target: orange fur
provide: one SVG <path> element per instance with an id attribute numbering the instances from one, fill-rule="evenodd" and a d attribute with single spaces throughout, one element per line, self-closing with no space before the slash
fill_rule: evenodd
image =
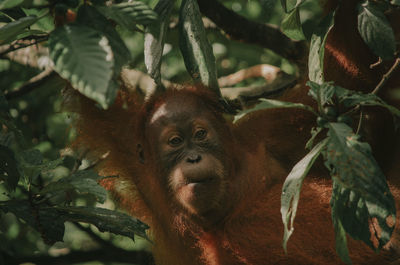
<path id="1" fill-rule="evenodd" d="M 222 221 L 215 224 L 204 224 L 192 219 L 175 207 L 161 185 L 154 166 L 145 166 L 139 162 L 136 147 L 140 140 L 146 137 L 144 130 L 145 121 L 158 105 L 176 93 L 185 93 L 186 97 L 197 97 L 212 105 L 206 94 L 195 92 L 170 92 L 141 106 L 143 102 L 134 96 L 121 94 L 109 111 L 101 111 L 89 100 L 82 100 L 77 109 L 80 115 L 77 125 L 79 135 L 75 147 L 79 149 L 83 146 L 90 150 L 89 156 L 98 157 L 109 154 L 96 166 L 100 173 L 106 175 L 118 175 L 118 178 L 104 180 L 103 185 L 111 190 L 122 206 L 135 216 L 151 226 L 150 235 L 154 242 L 153 251 L 157 265 L 208 265 L 315 264 L 341 264 L 335 250 L 333 228 L 330 215 L 330 204 L 331 184 L 324 170 L 316 170 L 304 183 L 295 224 L 295 231 L 288 245 L 289 254 L 285 255 L 282 247 L 283 227 L 280 211 L 280 201 L 282 184 L 292 166 L 306 153 L 304 146 L 310 135 L 310 129 L 315 125 L 313 116 L 303 110 L 271 110 L 252 113 L 235 125 L 227 123 L 232 134 L 229 143 L 230 154 L 235 162 L 234 174 L 230 177 L 229 195 L 233 206 Z M 373 69 L 368 67 L 377 60 L 364 43 L 357 32 L 355 6 L 356 0 L 346 0 L 338 11 L 335 25 L 327 40 L 325 62 L 325 77 L 346 88 L 370 92 L 377 84 L 390 65 L 385 63 Z M 366 110 L 370 117 L 365 124 L 370 132 L 366 137 L 372 144 L 377 159 L 382 163 L 391 182 L 397 185 L 400 160 L 398 144 L 399 134 L 394 132 L 390 116 L 384 111 L 374 108 Z M 396 234 L 383 252 L 377 254 L 360 242 L 349 239 L 350 254 L 354 264 L 388 264 L 398 258 L 398 243 Z M 307 87 L 303 84 L 295 87 L 282 99 L 313 104 L 307 93 Z M 397 71 L 382 91 L 382 96 L 394 104 L 389 95 L 390 89 L 400 86 L 400 75 Z M 390 186 L 397 200 L 400 195 L 398 189 Z M 393 26 L 399 17 L 391 15 Z M 212 106 L 213 111 L 219 111 Z"/>
<path id="2" fill-rule="evenodd" d="M 283 254 L 282 243 L 283 227 L 280 212 L 280 198 L 282 183 L 290 168 L 288 164 L 296 162 L 304 153 L 304 144 L 309 134 L 310 116 L 301 111 L 289 111 L 276 110 L 251 114 L 245 119 L 234 125 L 230 125 L 233 136 L 230 140 L 231 155 L 236 158 L 234 175 L 229 177 L 231 183 L 229 193 L 234 206 L 220 223 L 208 225 L 197 222 L 175 209 L 160 183 L 155 167 L 144 166 L 138 162 L 135 147 L 140 137 L 133 132 L 140 131 L 131 121 L 144 113 L 149 115 L 148 108 L 138 111 L 135 106 L 123 108 L 122 100 L 118 99 L 116 103 L 109 111 L 110 115 L 87 115 L 79 125 L 82 131 L 78 140 L 98 155 L 109 149 L 109 154 L 96 168 L 104 175 L 119 175 L 119 178 L 106 180 L 105 186 L 111 189 L 122 205 L 132 214 L 150 225 L 150 235 L 154 242 L 153 251 L 157 264 L 172 265 L 270 264 L 337 264 L 341 263 L 335 252 L 333 229 L 331 221 L 329 204 L 331 189 L 330 180 L 319 177 L 310 177 L 305 181 L 295 225 L 296 230 L 288 245 L 289 255 Z M 351 256 L 355 264 L 389 264 L 396 256 L 387 251 L 378 256 L 362 243 L 349 240 Z M 186 97 L 202 97 L 201 93 L 171 92 L 157 100 L 166 100 L 178 93 L 187 93 Z M 94 107 L 85 111 L 104 112 Z M 118 140 L 112 135 L 119 132 Z M 298 148 L 291 152 L 290 148 Z M 152 101 L 156 107 L 157 101 Z"/>

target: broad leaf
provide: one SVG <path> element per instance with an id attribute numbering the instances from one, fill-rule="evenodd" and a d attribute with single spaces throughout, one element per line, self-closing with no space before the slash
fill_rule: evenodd
<path id="1" fill-rule="evenodd" d="M 84 5 L 79 8 L 76 21 L 77 23 L 91 28 L 98 32 L 101 35 L 106 37 L 111 47 L 114 58 L 114 75 L 119 75 L 121 69 L 124 65 L 128 63 L 131 58 L 131 54 L 129 50 L 115 29 L 110 23 L 105 16 L 104 16 L 95 8 L 88 5 Z M 115 91 L 112 89 L 107 90 L 110 92 Z M 113 101 L 115 94 L 114 96 L 111 101 Z"/>
<path id="2" fill-rule="evenodd" d="M 147 239 L 145 230 L 149 227 L 140 221 L 126 214 L 115 211 L 102 208 L 80 207 L 72 207 L 50 206 L 39 204 L 32 206 L 29 201 L 22 201 L 10 200 L 12 201 L 0 202 L 0 209 L 5 212 L 11 212 L 41 233 L 42 236 L 46 243 L 52 244 L 58 241 L 62 241 L 64 233 L 64 221 L 89 223 L 94 225 L 102 232 L 106 231 L 112 233 L 129 237 L 133 239 L 135 234 Z"/>
<path id="3" fill-rule="evenodd" d="M 400 110 L 397 108 L 388 104 L 382 100 L 379 96 L 370 93 L 366 94 L 361 93 L 361 92 L 345 90 L 349 92 L 341 97 L 340 98 L 340 103 L 349 108 L 357 105 L 366 106 L 380 106 L 385 108 L 391 112 L 392 114 L 398 118 L 400 118 Z M 340 88 L 340 90 L 344 90 L 346 89 Z M 339 90 L 339 88 L 336 89 Z"/>
<path id="4" fill-rule="evenodd" d="M 392 0 L 389 2 L 393 5 L 399 5 L 400 7 L 400 0 Z"/>
<path id="5" fill-rule="evenodd" d="M 40 30 L 33 30 L 27 29 L 25 30 L 15 38 L 18 39 L 18 40 L 24 38 L 34 35 L 40 35 L 44 36 L 48 33 L 47 32 Z"/>
<path id="6" fill-rule="evenodd" d="M 308 81 L 307 84 L 310 88 L 308 94 L 317 101 L 320 106 L 330 105 L 333 104 L 333 96 L 334 96 L 336 92 L 336 88 L 331 82 L 319 84 L 311 81 Z"/>
<path id="7" fill-rule="evenodd" d="M 22 176 L 26 178 L 27 179 L 32 180 L 36 178 L 41 173 L 42 169 L 43 161 L 43 157 L 40 151 L 36 149 L 30 149 L 22 152 L 18 154 L 18 159 L 20 166 Z"/>
<path id="8" fill-rule="evenodd" d="M 285 12 L 288 13 L 292 12 L 292 11 L 300 6 L 305 0 L 281 0 L 281 4 Z"/>
<path id="9" fill-rule="evenodd" d="M 16 159 L 15 158 L 13 151 L 8 148 L 8 147 L 1 145 L 0 146 L 0 180 L 4 180 L 6 184 L 11 190 L 15 190 L 17 186 L 20 176 Z"/>
<path id="10" fill-rule="evenodd" d="M 311 149 L 313 147 L 314 143 L 314 141 L 319 134 L 321 131 L 322 133 L 323 128 L 319 127 L 313 127 L 311 130 L 311 137 L 307 142 L 305 148 L 307 149 Z"/>
<path id="11" fill-rule="evenodd" d="M 336 251 L 344 263 L 349 264 L 347 265 L 352 264 L 352 263 L 347 246 L 347 237 L 346 232 L 339 218 L 336 218 L 337 212 L 336 206 L 332 205 L 331 213 L 335 234 L 335 243 Z M 334 180 L 333 183 L 332 199 L 334 200 L 338 199 L 335 197 L 337 186 L 336 188 L 336 183 Z"/>
<path id="12" fill-rule="evenodd" d="M 130 216 L 126 214 L 102 208 L 78 207 L 64 207 L 58 206 L 54 208 L 62 215 L 62 218 L 66 221 L 79 222 L 83 222 L 92 224 L 96 226 L 99 230 L 103 232 L 107 231 L 112 233 L 129 237 L 133 240 L 135 234 L 140 236 L 144 238 L 148 238 L 147 237 L 145 230 L 149 228 L 146 224 L 142 223 L 141 221 Z"/>
<path id="13" fill-rule="evenodd" d="M 30 226 L 38 231 L 41 235 L 44 241 L 48 244 L 53 244 L 58 241 L 62 241 L 64 233 L 64 220 L 59 212 L 53 208 L 49 207 L 44 208 L 38 205 L 32 206 L 29 201 L 21 200 L 20 201 L 14 200 L 3 202 L 0 203 L 0 209 L 5 212 L 10 212 L 19 218 L 23 220 Z"/>
<path id="14" fill-rule="evenodd" d="M 358 140 L 358 135 L 354 134 L 351 128 L 343 123 L 329 123 L 328 128 L 329 141 L 325 155 L 326 160 L 326 164 L 330 170 L 335 183 L 331 201 L 332 209 L 332 217 L 335 222 L 340 222 L 347 233 L 354 238 L 361 240 L 374 249 L 379 249 L 388 242 L 393 231 L 396 218 L 396 213 L 395 202 L 387 184 L 383 173 L 372 155 L 370 147 L 367 143 L 363 143 Z"/>
<path id="15" fill-rule="evenodd" d="M 270 99 L 265 99 L 263 98 L 259 100 L 262 102 L 249 109 L 242 111 L 235 116 L 234 119 L 233 123 L 235 123 L 246 115 L 252 112 L 261 110 L 277 108 L 298 108 L 302 109 L 307 110 L 317 115 L 313 109 L 309 106 L 301 103 L 295 103 L 276 100 Z"/>
<path id="16" fill-rule="evenodd" d="M 322 84 L 324 80 L 324 56 L 326 39 L 330 30 L 332 29 L 334 21 L 334 17 L 335 13 L 333 12 L 323 19 L 318 28 L 312 36 L 311 39 L 310 49 L 308 61 L 309 73 L 309 77 L 310 81 L 320 84 Z"/>
<path id="17" fill-rule="evenodd" d="M 218 95 L 220 95 L 220 91 L 218 86 L 216 64 L 211 45 L 209 44 L 204 27 L 201 14 L 196 0 L 183 0 L 181 5 L 179 21 L 180 35 L 180 47 L 187 70 L 195 81 L 199 81 Z"/>
<path id="18" fill-rule="evenodd" d="M 287 177 L 283 185 L 282 193 L 281 198 L 281 209 L 282 219 L 284 226 L 284 230 L 283 247 L 286 253 L 287 251 L 287 243 L 290 237 L 294 230 L 293 225 L 297 210 L 298 202 L 300 197 L 300 193 L 301 189 L 304 179 L 308 173 L 315 161 L 326 146 L 328 140 L 323 140 L 318 144 L 301 160 L 295 165 Z"/>
<path id="19" fill-rule="evenodd" d="M 41 191 L 40 194 L 50 200 L 54 203 L 65 203 L 65 201 L 75 199 L 75 194 L 85 194 L 93 196 L 95 200 L 103 204 L 107 197 L 107 193 L 103 187 L 99 185 L 97 181 L 102 178 L 98 174 L 93 171 L 86 171 L 79 171 L 68 177 L 65 177 L 56 182 L 53 182 L 44 187 Z"/>
<path id="20" fill-rule="evenodd" d="M 7 9 L 15 7 L 21 5 L 26 1 L 24 0 L 0 0 L 0 10 L 5 9 Z"/>
<path id="21" fill-rule="evenodd" d="M 157 14 L 148 6 L 142 2 L 138 1 L 134 1 L 132 2 L 125 2 L 117 4 L 113 4 L 109 6 L 100 6 L 96 7 L 103 15 L 110 19 L 111 19 L 120 25 L 130 30 L 135 30 L 135 24 L 147 25 L 151 23 L 157 19 Z"/>
<path id="22" fill-rule="evenodd" d="M 38 149 L 31 149 L 23 151 L 20 155 L 21 161 L 24 164 L 28 164 L 34 166 L 38 166 L 42 164 L 43 162 L 43 157 L 41 153 Z"/>
<path id="23" fill-rule="evenodd" d="M 281 28 L 282 32 L 290 38 L 294 39 L 295 40 L 304 40 L 305 38 L 302 28 L 300 17 L 299 10 L 300 9 L 296 8 L 282 21 Z"/>
<path id="24" fill-rule="evenodd" d="M 161 84 L 161 74 L 160 70 L 161 66 L 161 62 L 167 29 L 169 24 L 169 18 L 174 5 L 175 1 L 169 0 L 160 0 L 155 8 L 155 12 L 157 12 L 159 18 L 158 21 L 148 26 L 145 31 L 144 44 L 144 58 L 147 69 L 148 74 L 153 78 L 158 86 L 162 85 Z"/>
<path id="25" fill-rule="evenodd" d="M 384 60 L 392 59 L 396 50 L 396 43 L 394 33 L 392 28 L 386 17 L 381 9 L 375 4 L 370 1 L 366 0 L 358 4 L 358 29 L 360 34 L 364 41 L 373 52 Z"/>
<path id="26" fill-rule="evenodd" d="M 49 42 L 50 56 L 55 65 L 54 68 L 62 77 L 70 81 L 73 87 L 86 96 L 98 102 L 103 108 L 107 108 L 112 101 L 106 96 L 110 94 L 109 87 L 109 83 L 112 77 L 114 62 L 113 53 L 107 38 L 101 35 L 96 31 L 88 27 L 81 25 L 68 24 L 58 28 L 50 34 Z"/>
<path id="27" fill-rule="evenodd" d="M 18 35 L 19 35 L 25 31 L 25 29 L 35 23 L 39 18 L 35 16 L 27 16 L 11 22 L 7 24 L 0 28 L 0 45 L 2 44 L 9 43 L 17 39 Z"/>

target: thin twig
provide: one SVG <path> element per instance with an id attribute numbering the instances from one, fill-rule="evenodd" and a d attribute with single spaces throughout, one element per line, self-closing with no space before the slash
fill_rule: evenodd
<path id="1" fill-rule="evenodd" d="M 400 63 L 400 58 L 397 58 L 394 63 L 392 67 L 390 68 L 388 72 L 384 74 L 381 80 L 375 88 L 371 93 L 372 94 L 378 94 L 379 92 L 386 83 L 390 77 L 391 77 L 395 70 L 399 67 Z"/>
<path id="2" fill-rule="evenodd" d="M 25 48 L 31 46 L 35 45 L 42 42 L 47 41 L 49 37 L 49 35 L 45 35 L 43 36 L 32 36 L 36 38 L 33 38 L 34 42 L 28 43 L 23 43 L 17 42 L 11 45 L 10 46 L 10 47 L 0 53 L 0 57 L 4 57 L 7 54 L 14 51 Z"/>
<path id="3" fill-rule="evenodd" d="M 380 81 L 373 91 L 370 93 L 377 95 L 387 82 L 397 68 L 399 67 L 400 63 L 400 58 L 397 58 L 392 66 L 387 73 L 385 73 Z M 364 115 L 363 114 L 363 110 L 362 106 L 358 105 L 351 110 L 354 111 L 360 109 L 360 112 L 358 125 L 357 127 L 356 134 L 359 134 L 362 128 L 363 124 Z"/>

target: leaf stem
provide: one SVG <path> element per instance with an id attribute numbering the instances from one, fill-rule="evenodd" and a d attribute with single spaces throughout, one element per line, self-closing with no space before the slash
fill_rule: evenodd
<path id="1" fill-rule="evenodd" d="M 358 107 L 362 110 L 360 110 L 359 120 L 356 132 L 357 136 L 358 135 L 362 127 L 364 115 L 363 116 L 363 112 L 362 108 L 360 107 Z M 359 104 L 358 106 L 360 106 Z"/>

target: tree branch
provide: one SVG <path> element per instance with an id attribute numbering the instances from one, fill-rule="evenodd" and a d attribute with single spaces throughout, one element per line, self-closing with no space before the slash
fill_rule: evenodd
<path id="1" fill-rule="evenodd" d="M 308 52 L 308 48 L 305 41 L 293 41 L 281 32 L 278 28 L 274 26 L 251 21 L 230 10 L 216 0 L 197 0 L 202 13 L 213 21 L 216 25 L 222 29 L 233 39 L 259 45 L 269 49 L 287 59 L 301 66 L 305 65 Z"/>
<path id="2" fill-rule="evenodd" d="M 224 98 L 227 99 L 232 106 L 238 110 L 255 103 L 259 98 L 273 97 L 283 92 L 287 89 L 294 86 L 298 81 L 295 76 L 290 75 L 282 71 L 277 67 L 265 64 L 261 64 L 244 69 L 224 77 L 219 77 L 218 82 L 221 88 L 221 92 Z M 121 80 L 124 87 L 127 91 L 131 92 L 135 91 L 147 98 L 155 91 L 155 84 L 153 80 L 148 74 L 132 69 L 124 68 L 121 74 Z M 252 77 L 263 77 L 266 81 L 266 85 L 243 87 L 230 87 L 246 79 Z M 165 80 L 161 80 L 163 84 L 167 89 L 171 88 L 180 89 L 184 86 Z"/>
<path id="3" fill-rule="evenodd" d="M 21 86 L 21 87 L 14 91 L 11 91 L 5 94 L 5 98 L 8 100 L 11 100 L 22 96 L 29 93 L 42 84 L 52 78 L 58 76 L 58 74 L 51 69 L 47 69 L 29 80 L 29 81 Z"/>
<path id="4" fill-rule="evenodd" d="M 275 66 L 270 65 L 266 64 L 260 64 L 244 69 L 240 70 L 234 73 L 227 76 L 221 77 L 218 79 L 218 83 L 220 87 L 224 87 L 233 86 L 242 81 L 249 78 L 256 77 L 262 77 L 268 82 L 275 80 L 278 74 L 278 73 L 282 72 L 281 69 Z"/>

